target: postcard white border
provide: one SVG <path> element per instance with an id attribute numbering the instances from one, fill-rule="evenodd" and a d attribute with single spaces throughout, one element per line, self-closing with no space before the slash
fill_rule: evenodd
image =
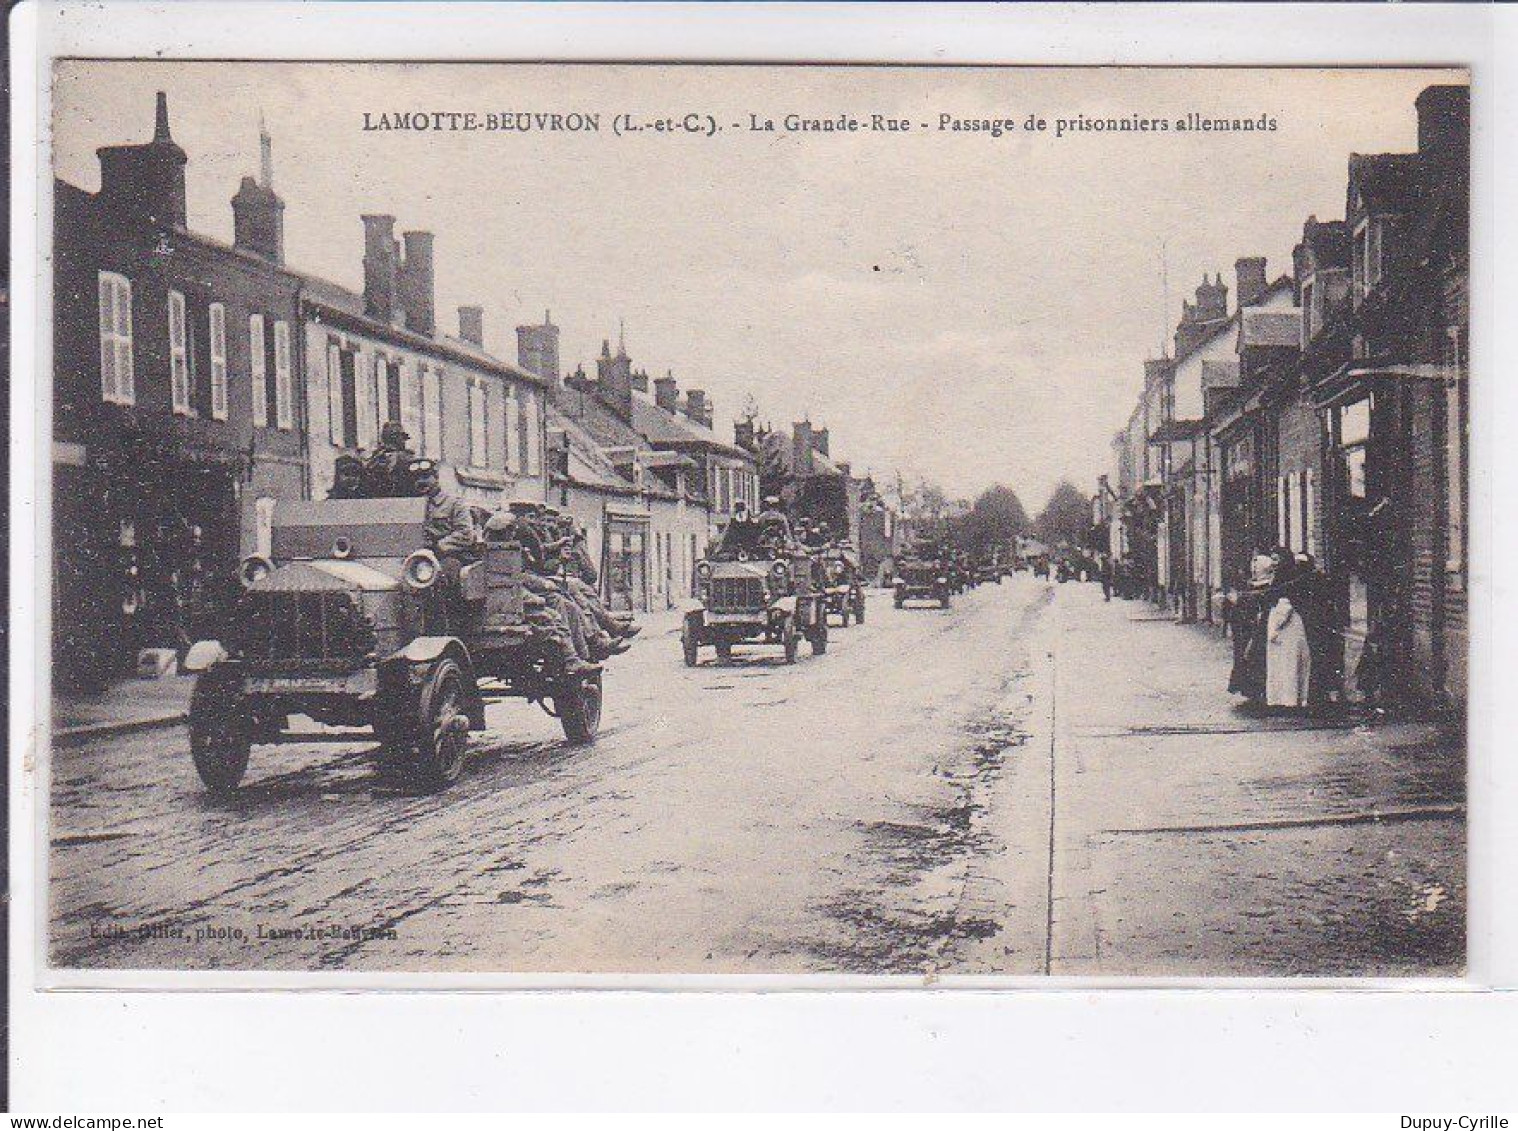
<path id="1" fill-rule="evenodd" d="M 1514 560 L 1513 522 L 1493 504 L 1515 496 L 1515 386 L 1489 377 L 1518 372 L 1511 341 L 1495 339 L 1494 310 L 1514 308 L 1512 234 L 1496 227 L 1498 199 L 1514 210 L 1512 152 L 1497 165 L 1498 122 L 1517 137 L 1510 73 L 1518 27 L 1514 13 L 1480 6 L 864 5 L 94 4 L 17 8 L 12 16 L 13 184 L 11 919 L 12 1091 L 18 1106 L 151 1110 L 197 1108 L 703 1106 L 1200 1108 L 1226 1106 L 1469 1108 L 1481 1070 L 1494 1089 L 1511 1041 L 1514 997 L 1479 988 L 1518 984 L 1517 838 L 1513 741 L 1516 702 L 1498 697 L 1494 659 L 1516 653 L 1512 604 L 1494 601 L 1494 563 Z M 1474 123 L 1473 357 L 1478 378 L 1472 442 L 1472 662 L 1470 812 L 1470 974 L 1466 982 L 945 979 L 929 991 L 910 979 L 651 978 L 428 975 L 130 974 L 136 992 L 38 992 L 35 986 L 123 988 L 121 975 L 37 970 L 46 862 L 34 839 L 46 765 L 30 756 L 46 725 L 46 644 L 35 623 L 47 559 L 36 554 L 47 470 L 49 335 L 29 337 L 49 282 L 31 274 L 48 194 L 46 58 L 65 54 L 90 56 L 1083 64 L 1457 64 L 1472 67 Z M 1239 1090 L 1269 1060 L 1269 1089 Z M 231 986 L 307 990 L 297 994 L 231 992 Z M 446 993 L 358 992 L 422 987 Z"/>

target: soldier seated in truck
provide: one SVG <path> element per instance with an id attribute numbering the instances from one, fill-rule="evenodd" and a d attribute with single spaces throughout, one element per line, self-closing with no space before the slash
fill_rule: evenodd
<path id="1" fill-rule="evenodd" d="M 328 499 L 355 499 L 368 497 L 364 480 L 364 465 L 356 456 L 344 454 L 337 457 L 334 467 L 334 483 L 327 496 Z"/>
<path id="2" fill-rule="evenodd" d="M 425 528 L 429 548 L 438 558 L 445 581 L 457 594 L 460 571 L 464 565 L 481 560 L 481 541 L 468 505 L 442 489 L 435 462 L 429 459 L 413 459 L 407 467 L 416 495 L 427 500 Z"/>
<path id="3" fill-rule="evenodd" d="M 518 510 L 522 503 L 513 503 L 510 511 L 497 512 L 485 526 L 485 541 L 494 544 L 514 544 L 521 550 L 524 570 L 522 579 L 525 596 L 523 605 L 526 622 L 569 676 L 584 676 L 600 670 L 592 661 L 592 650 L 578 612 L 555 586 L 541 575 L 543 552 L 541 537 Z"/>
<path id="4" fill-rule="evenodd" d="M 409 448 L 409 437 L 400 423 L 392 420 L 386 422 L 381 431 L 379 444 L 363 464 L 364 479 L 369 497 L 401 497 L 412 493 L 410 466 L 417 454 Z"/>

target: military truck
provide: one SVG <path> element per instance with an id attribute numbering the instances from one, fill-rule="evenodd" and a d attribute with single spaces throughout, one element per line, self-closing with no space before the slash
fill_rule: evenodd
<path id="1" fill-rule="evenodd" d="M 828 641 L 825 588 L 821 583 L 819 562 L 813 556 L 794 550 L 772 548 L 763 557 L 708 558 L 698 563 L 699 606 L 685 613 L 681 635 L 684 663 L 695 667 L 704 646 L 714 647 L 719 662 L 730 662 L 736 645 L 757 644 L 781 646 L 786 664 L 796 662 L 802 637 L 808 641 L 815 656 L 826 652 Z"/>
<path id="2" fill-rule="evenodd" d="M 559 718 L 570 743 L 589 743 L 598 732 L 603 701 L 600 671 L 570 679 L 526 614 L 540 599 L 525 594 L 522 550 L 514 543 L 486 544 L 481 560 L 461 567 L 457 587 L 446 583 L 442 563 L 425 545 L 426 499 L 397 497 L 275 503 L 270 557 L 250 556 L 238 568 L 244 589 L 218 640 L 200 640 L 190 648 L 185 667 L 198 673 L 188 718 L 191 756 L 204 784 L 215 793 L 235 790 L 245 774 L 253 745 L 287 742 L 378 740 L 383 767 L 431 789 L 456 781 L 463 769 L 469 732 L 485 730 L 484 705 L 503 698 L 524 698 Z M 291 731 L 290 716 L 302 715 L 341 732 Z"/>
<path id="3" fill-rule="evenodd" d="M 896 567 L 894 581 L 894 606 L 900 609 L 910 600 L 934 600 L 944 609 L 950 607 L 953 592 L 948 563 L 936 558 L 916 555 L 904 558 Z"/>
<path id="4" fill-rule="evenodd" d="M 865 622 L 865 593 L 857 557 L 849 546 L 832 545 L 820 554 L 822 568 L 825 573 L 826 615 L 840 617 L 842 627 L 848 628 L 852 621 Z"/>

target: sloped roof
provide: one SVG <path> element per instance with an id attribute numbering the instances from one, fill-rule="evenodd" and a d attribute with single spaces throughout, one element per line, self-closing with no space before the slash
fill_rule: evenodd
<path id="1" fill-rule="evenodd" d="M 632 404 L 632 427 L 653 445 L 690 446 L 704 446 L 731 455 L 749 458 L 749 454 L 733 445 L 719 440 L 714 431 L 680 414 L 672 414 L 635 395 Z"/>
<path id="2" fill-rule="evenodd" d="M 1240 368 L 1237 359 L 1227 360 L 1204 360 L 1202 364 L 1202 383 L 1205 388 L 1237 387 L 1240 383 Z"/>
<path id="3" fill-rule="evenodd" d="M 1283 310 L 1272 310 L 1259 307 L 1247 307 L 1242 312 L 1240 335 L 1240 347 L 1299 347 L 1301 338 L 1301 314 L 1299 309 Z"/>
<path id="4" fill-rule="evenodd" d="M 577 485 L 619 494 L 635 494 L 636 490 L 632 482 L 623 476 L 586 429 L 551 405 L 547 406 L 547 425 L 550 430 L 562 430 L 568 438 L 570 461 L 570 480 Z"/>

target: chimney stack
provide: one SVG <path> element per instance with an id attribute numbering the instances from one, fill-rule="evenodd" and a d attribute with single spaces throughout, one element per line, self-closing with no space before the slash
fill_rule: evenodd
<path id="1" fill-rule="evenodd" d="M 813 441 L 814 449 L 825 457 L 830 456 L 829 443 L 829 429 L 825 427 L 815 431 Z"/>
<path id="2" fill-rule="evenodd" d="M 1438 85 L 1425 88 L 1415 101 L 1418 118 L 1418 151 L 1423 158 L 1453 171 L 1457 166 L 1463 173 L 1469 165 L 1469 88 L 1465 86 Z"/>
<path id="3" fill-rule="evenodd" d="M 483 334 L 483 308 L 476 305 L 458 307 L 459 338 L 463 341 L 482 349 L 484 345 Z"/>
<path id="4" fill-rule="evenodd" d="M 663 377 L 654 380 L 655 394 L 655 402 L 660 409 L 671 414 L 677 413 L 679 409 L 679 392 L 677 382 L 670 371 Z"/>
<path id="5" fill-rule="evenodd" d="M 251 176 L 244 176 L 232 201 L 234 217 L 234 246 L 249 251 L 275 264 L 283 264 L 283 213 L 285 204 L 273 189 L 272 141 L 260 116 L 260 175 L 256 183 Z"/>
<path id="6" fill-rule="evenodd" d="M 166 93 L 158 92 L 156 97 L 154 137 L 146 144 L 103 147 L 96 151 L 101 167 L 101 197 L 128 222 L 159 224 L 183 228 L 186 223 L 185 153 L 173 140 L 170 133 Z"/>
<path id="7" fill-rule="evenodd" d="M 693 421 L 709 429 L 712 425 L 712 409 L 704 390 L 694 388 L 687 391 L 684 409 L 685 415 Z"/>
<path id="8" fill-rule="evenodd" d="M 631 373 L 631 386 L 634 391 L 647 394 L 649 390 L 649 379 L 646 370 L 642 369 L 638 369 Z"/>
<path id="9" fill-rule="evenodd" d="M 1263 299 L 1268 288 L 1266 269 L 1267 260 L 1263 257 L 1246 257 L 1236 260 L 1237 305 L 1240 309 L 1258 304 Z"/>
<path id="10" fill-rule="evenodd" d="M 600 400 L 610 408 L 625 422 L 631 422 L 633 399 L 631 377 L 631 363 L 620 338 L 618 354 L 614 357 L 610 353 L 609 342 L 604 341 L 601 355 L 597 360 L 596 394 Z"/>
<path id="11" fill-rule="evenodd" d="M 365 315 L 389 322 L 395 321 L 398 278 L 397 247 L 393 234 L 395 218 L 389 215 L 365 214 L 362 218 L 365 230 L 364 281 Z"/>
<path id="12" fill-rule="evenodd" d="M 431 336 L 436 332 L 435 313 L 433 233 L 425 231 L 407 231 L 403 236 L 405 250 L 404 259 L 398 269 L 398 295 L 406 327 L 415 333 Z"/>
<path id="13" fill-rule="evenodd" d="M 518 363 L 521 368 L 537 375 L 554 386 L 560 382 L 559 328 L 551 322 L 551 313 L 546 310 L 542 325 L 525 325 L 517 327 Z"/>
<path id="14" fill-rule="evenodd" d="M 814 468 L 812 457 L 814 451 L 812 426 L 809 420 L 801 422 L 793 422 L 793 473 L 799 475 L 810 475 Z"/>

